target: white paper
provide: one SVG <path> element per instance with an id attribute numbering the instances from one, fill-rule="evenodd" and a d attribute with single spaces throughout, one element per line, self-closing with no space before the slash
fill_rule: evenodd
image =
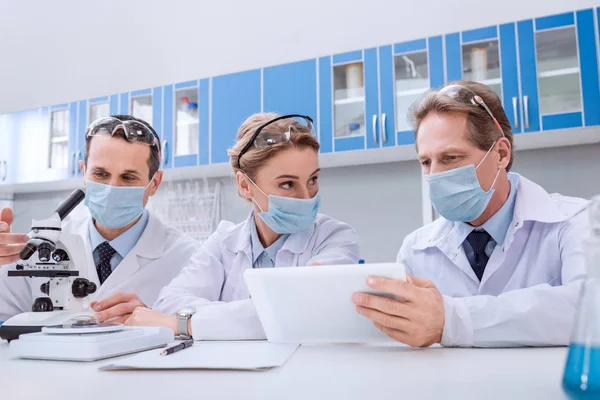
<path id="1" fill-rule="evenodd" d="M 239 342 L 210 342 L 198 341 L 191 347 L 166 356 L 159 355 L 164 349 L 153 350 L 120 360 L 100 368 L 102 371 L 140 369 L 208 369 L 231 370 L 252 370 L 267 369 L 282 366 L 298 348 L 298 344 L 274 344 L 263 341 Z"/>

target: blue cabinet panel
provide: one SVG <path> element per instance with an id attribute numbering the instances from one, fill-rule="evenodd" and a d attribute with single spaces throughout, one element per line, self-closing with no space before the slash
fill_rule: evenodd
<path id="1" fill-rule="evenodd" d="M 329 153 L 333 151 L 333 116 L 332 73 L 331 56 L 319 58 L 319 120 L 318 131 L 321 148 L 320 149 L 320 153 Z"/>
<path id="2" fill-rule="evenodd" d="M 536 62 L 536 52 L 534 39 L 533 20 L 526 20 L 517 23 L 518 35 L 518 42 L 521 82 L 521 91 L 523 102 L 523 132 L 534 132 L 540 130 L 540 119 L 539 114 L 538 91 L 537 73 Z"/>
<path id="3" fill-rule="evenodd" d="M 316 59 L 304 61 L 266 68 L 263 71 L 263 112 L 275 112 L 281 115 L 288 114 L 301 114 L 310 116 L 314 120 L 315 128 L 318 128 L 317 107 L 317 70 Z"/>
<path id="4" fill-rule="evenodd" d="M 381 147 L 380 122 L 379 114 L 378 81 L 378 57 L 376 48 L 371 48 L 364 51 L 364 76 L 365 98 L 365 112 L 366 124 L 367 148 L 376 148 Z"/>
<path id="5" fill-rule="evenodd" d="M 581 85 L 585 120 L 584 122 L 586 126 L 600 125 L 600 90 L 597 45 L 596 41 L 593 10 L 589 9 L 576 12 L 577 22 L 577 29 L 579 53 L 581 75 L 582 87 Z"/>
<path id="6" fill-rule="evenodd" d="M 500 52 L 501 64 L 503 105 L 504 109 L 512 128 L 512 133 L 518 133 L 522 132 L 522 125 L 520 121 L 520 102 L 517 54 L 516 27 L 514 23 L 504 24 L 500 26 Z"/>
<path id="7" fill-rule="evenodd" d="M 162 131 L 163 147 L 163 168 L 171 168 L 173 165 L 173 131 L 174 127 L 173 118 L 174 106 L 173 85 L 167 85 L 163 87 L 163 127 Z"/>
<path id="8" fill-rule="evenodd" d="M 395 119 L 394 78 L 394 62 L 392 52 L 392 45 L 379 47 L 379 71 L 380 93 L 380 123 L 383 146 L 387 147 L 396 145 Z"/>
<path id="9" fill-rule="evenodd" d="M 261 70 L 253 70 L 244 72 L 215 77 L 212 81 L 212 130 L 211 163 L 222 163 L 230 161 L 226 151 L 235 143 L 238 127 L 250 116 L 261 111 Z"/>

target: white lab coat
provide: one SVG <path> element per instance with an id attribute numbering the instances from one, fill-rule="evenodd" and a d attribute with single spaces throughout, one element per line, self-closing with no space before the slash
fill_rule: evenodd
<path id="1" fill-rule="evenodd" d="M 161 289 L 175 278 L 200 245 L 195 240 L 171 228 L 166 227 L 161 221 L 150 212 L 148 223 L 139 240 L 104 283 L 100 286 L 89 239 L 89 227 L 91 217 L 66 222 L 63 228 L 64 232 L 73 232 L 82 236 L 87 253 L 87 265 L 85 271 L 80 271 L 80 275 L 96 283 L 98 290 L 89 297 L 90 301 L 104 299 L 118 292 L 135 292 L 143 303 L 151 306 L 155 301 Z M 35 298 L 43 296 L 38 287 L 48 279 L 38 278 L 7 277 L 9 266 L 0 267 L 0 321 L 4 321 L 18 313 L 30 311 Z"/>
<path id="2" fill-rule="evenodd" d="M 217 230 L 192 259 L 189 265 L 166 287 L 162 290 L 153 308 L 170 314 L 183 307 L 192 307 L 197 310 L 191 321 L 194 340 L 231 340 L 264 339 L 265 335 L 245 283 L 243 276 L 244 270 L 252 268 L 251 226 L 250 219 L 255 214 L 251 213 L 246 222 L 236 225 L 230 222 L 221 222 Z M 359 260 L 358 236 L 350 226 L 319 213 L 311 229 L 304 232 L 291 234 L 278 252 L 275 261 L 276 267 L 306 266 L 313 263 L 328 264 L 356 264 Z"/>
<path id="3" fill-rule="evenodd" d="M 454 223 L 441 218 L 409 235 L 405 240 L 397 259 L 405 265 L 409 273 L 432 280 L 444 297 L 445 321 L 442 346 L 483 347 L 568 345 L 573 324 L 582 280 L 585 276 L 584 258 L 582 242 L 590 234 L 586 200 L 547 193 L 543 188 L 515 173 L 519 183 L 512 222 L 502 245 L 497 245 L 490 257 L 480 284 L 467 259 L 461 244 L 457 248 Z"/>

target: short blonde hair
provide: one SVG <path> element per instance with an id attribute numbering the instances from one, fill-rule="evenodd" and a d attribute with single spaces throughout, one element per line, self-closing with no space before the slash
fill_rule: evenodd
<path id="1" fill-rule="evenodd" d="M 275 134 L 287 132 L 292 127 L 294 128 L 288 141 L 273 145 L 264 147 L 251 146 L 243 155 L 240 160 L 240 165 L 238 165 L 238 157 L 243 148 L 248 144 L 256 130 L 262 125 L 280 116 L 275 113 L 258 113 L 249 117 L 239 128 L 236 142 L 232 148 L 227 151 L 230 158 L 230 164 L 235 174 L 239 171 L 244 173 L 252 179 L 255 179 L 257 171 L 270 159 L 280 152 L 291 148 L 298 149 L 312 148 L 315 152 L 319 151 L 320 146 L 317 140 L 306 126 L 301 124 L 292 118 L 279 120 L 274 122 L 266 127 L 261 132 L 275 133 Z"/>
<path id="2" fill-rule="evenodd" d="M 420 101 L 414 104 L 409 112 L 409 117 L 415 128 L 414 136 L 417 140 L 419 128 L 425 117 L 431 113 L 446 114 L 461 114 L 466 116 L 468 121 L 467 138 L 480 149 L 486 152 L 496 141 L 504 136 L 484 108 L 470 104 L 466 104 L 451 98 L 438 90 L 429 90 Z M 504 134 L 511 145 L 511 159 L 505 170 L 509 172 L 513 164 L 514 154 L 513 135 L 511 126 L 503 108 L 501 101 L 495 92 L 489 87 L 480 83 L 460 80 L 449 83 L 445 86 L 458 85 L 463 86 L 482 98 L 500 125 Z"/>

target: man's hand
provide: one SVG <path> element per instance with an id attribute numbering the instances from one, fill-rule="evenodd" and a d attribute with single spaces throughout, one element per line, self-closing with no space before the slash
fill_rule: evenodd
<path id="1" fill-rule="evenodd" d="M 14 233 L 10 233 L 10 227 L 13 222 L 13 211 L 9 208 L 3 208 L 0 213 L 0 266 L 10 264 L 20 259 L 19 254 L 22 249 L 29 239 L 28 235 Z"/>
<path id="2" fill-rule="evenodd" d="M 173 330 L 174 334 L 177 334 L 177 317 L 174 315 L 169 315 L 143 307 L 138 307 L 133 312 L 131 316 L 125 321 L 125 325 L 132 326 L 162 326 Z"/>
<path id="3" fill-rule="evenodd" d="M 101 301 L 93 301 L 90 305 L 96 313 L 97 318 L 102 322 L 111 319 L 111 322 L 122 323 L 126 321 L 137 307 L 147 307 L 138 297 L 135 293 L 129 293 L 121 292 L 113 295 L 108 298 Z"/>
<path id="4" fill-rule="evenodd" d="M 364 293 L 356 293 L 352 296 L 352 300 L 356 305 L 357 312 L 373 321 L 376 327 L 389 336 L 394 339 L 414 347 L 427 347 L 433 344 L 441 342 L 445 319 L 443 298 L 433 283 L 428 280 L 407 275 L 407 283 L 401 280 L 373 277 L 367 278 L 367 285 L 371 288 L 391 294 L 405 300 L 401 301 Z"/>

